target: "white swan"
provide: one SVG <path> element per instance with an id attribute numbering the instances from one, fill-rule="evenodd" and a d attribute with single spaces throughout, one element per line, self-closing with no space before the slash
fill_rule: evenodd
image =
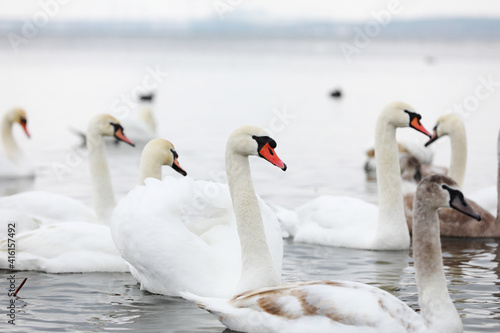
<path id="1" fill-rule="evenodd" d="M 187 290 L 204 295 L 228 296 L 236 292 L 258 287 L 277 285 L 280 281 L 283 247 L 280 228 L 274 213 L 256 196 L 251 178 L 248 156 L 261 156 L 285 171 L 286 167 L 273 150 L 277 145 L 261 128 L 245 126 L 234 131 L 228 139 L 226 149 L 226 168 L 229 189 L 224 185 L 206 181 L 195 181 L 190 178 L 174 179 L 168 176 L 161 182 L 154 179 L 146 179 L 146 186 L 138 186 L 119 202 L 113 213 L 111 229 L 115 243 L 123 257 L 134 269 L 134 275 L 141 284 L 141 288 L 154 293 L 178 296 L 180 291 Z"/>
<path id="2" fill-rule="evenodd" d="M 410 239 L 405 219 L 400 175 L 399 156 L 395 136 L 397 127 L 411 127 L 429 136 L 431 136 L 420 123 L 421 116 L 413 111 L 412 107 L 404 103 L 395 102 L 386 106 L 379 115 L 376 126 L 375 138 L 379 205 L 377 206 L 352 197 L 336 196 L 322 196 L 296 209 L 298 223 L 288 232 L 294 236 L 294 241 L 344 247 L 378 250 L 391 250 L 408 249 L 410 245 Z"/>
<path id="3" fill-rule="evenodd" d="M 126 113 L 120 119 L 122 124 L 127 130 L 128 136 L 134 140 L 134 142 L 143 143 L 148 142 L 157 137 L 157 127 L 155 118 L 153 112 L 153 104 L 154 94 L 152 93 L 149 95 L 143 95 L 139 96 L 139 101 L 136 109 L 127 109 Z"/>
<path id="4" fill-rule="evenodd" d="M 202 297 L 187 293 L 181 293 L 184 298 L 196 302 L 199 307 L 206 310 L 215 316 L 226 326 L 232 330 L 240 332 L 278 332 L 282 333 L 309 332 L 409 332 L 415 333 L 426 332 L 439 332 L 456 333 L 463 332 L 462 323 L 448 292 L 446 278 L 444 274 L 437 213 L 438 207 L 451 207 L 476 218 L 481 219 L 467 204 L 456 183 L 450 178 L 440 175 L 433 175 L 423 180 L 418 187 L 415 201 L 413 251 L 419 300 L 421 311 L 419 315 L 404 303 L 386 291 L 365 284 L 347 281 L 327 281 L 291 283 L 275 287 L 252 290 L 229 299 Z"/>
<path id="5" fill-rule="evenodd" d="M 154 139 L 147 143 L 142 152 L 140 166 L 140 185 L 144 185 L 145 179 L 149 177 L 155 178 L 161 181 L 162 175 L 162 166 L 165 165 L 172 167 L 176 171 L 186 177 L 187 174 L 180 165 L 178 161 L 178 155 L 173 144 L 170 141 L 158 138 L 159 139 Z"/>
<path id="6" fill-rule="evenodd" d="M 462 188 L 466 171 L 467 157 L 467 140 L 465 128 L 461 118 L 452 113 L 441 116 L 437 121 L 431 139 L 426 143 L 426 147 L 443 136 L 450 136 L 451 152 L 451 160 L 448 175 L 458 183 Z M 472 193 L 467 197 L 472 200 L 488 211 L 492 214 L 496 214 L 497 204 L 497 186 L 492 186 Z"/>
<path id="7" fill-rule="evenodd" d="M 49 272 L 78 272 L 107 270 L 126 271 L 129 270 L 113 245 L 109 228 L 107 224 L 109 219 L 107 215 L 114 206 L 114 197 L 104 152 L 102 136 L 113 136 L 128 143 L 133 145 L 123 133 L 123 129 L 119 123 L 114 117 L 107 115 L 98 115 L 91 119 L 88 127 L 87 136 L 88 141 L 90 170 L 92 181 L 93 195 L 98 197 L 95 201 L 95 212 L 79 201 L 63 195 L 40 191 L 25 192 L 0 198 L 0 218 L 2 227 L 5 231 L 9 222 L 16 221 L 16 235 L 19 239 L 17 248 L 16 269 L 25 270 L 43 270 Z M 7 255 L 8 239 L 2 238 L 0 242 L 0 268 L 8 268 Z M 107 259 L 102 261 L 102 266 L 93 263 L 92 258 L 100 256 Z M 76 237 L 80 237 L 81 242 L 73 241 Z M 69 255 L 73 256 L 74 261 L 68 261 Z M 111 263 L 109 258 L 114 258 L 115 264 Z M 11 218 L 17 215 L 16 220 Z M 84 243 L 88 244 L 82 247 Z"/>
<path id="8" fill-rule="evenodd" d="M 27 136 L 30 137 L 27 127 L 27 120 L 25 111 L 19 108 L 15 108 L 4 115 L 1 124 L 1 133 L 2 145 L 5 155 L 0 155 L 0 178 L 6 179 L 9 178 L 33 178 L 35 175 L 34 167 L 26 158 L 21 151 L 15 141 L 12 132 L 12 127 L 14 123 L 18 123 L 23 129 Z"/>
<path id="9" fill-rule="evenodd" d="M 52 273 L 97 272 L 125 272 L 129 271 L 128 265 L 121 257 L 114 244 L 109 226 L 85 222 L 74 221 L 45 225 L 40 225 L 39 221 L 32 219 L 18 212 L 0 211 L 3 217 L 10 223 L 14 223 L 16 248 L 16 256 L 14 265 L 16 270 L 34 270 Z M 175 170 L 184 175 L 186 174 L 177 161 L 177 154 L 174 147 L 168 140 L 156 139 L 146 145 L 143 152 L 140 169 L 141 177 L 161 177 L 161 165 L 175 166 Z M 8 259 L 8 243 L 7 234 L 0 242 L 0 268 L 6 269 L 10 267 Z M 22 229 L 28 229 L 25 233 Z M 3 229 L 8 230 L 7 226 Z"/>
<path id="10" fill-rule="evenodd" d="M 448 176 L 455 180 L 462 188 L 466 170 L 467 156 L 467 141 L 465 128 L 462 121 L 457 115 L 451 113 L 442 116 L 438 119 L 433 129 L 433 133 L 429 141 L 424 146 L 428 146 L 433 142 L 442 137 L 447 135 L 450 137 L 451 149 L 451 158 Z"/>
<path id="11" fill-rule="evenodd" d="M 157 137 L 157 124 L 152 109 L 152 103 L 155 95 L 151 93 L 146 95 L 139 95 L 139 103 L 135 103 L 131 100 L 127 101 L 127 105 L 114 105 L 113 107 L 116 112 L 114 113 L 120 121 L 123 127 L 127 129 L 128 136 L 141 146 L 153 139 Z M 81 146 L 85 147 L 87 143 L 86 134 L 81 130 L 74 128 L 70 128 L 70 131 L 81 139 L 82 139 Z M 105 144 L 119 144 L 121 140 L 109 138 L 109 140 L 105 140 Z"/>
<path id="12" fill-rule="evenodd" d="M 103 142 L 103 136 L 112 136 L 133 146 L 132 142 L 123 134 L 123 129 L 117 119 L 107 114 L 102 114 L 93 117 L 89 123 L 87 133 L 87 139 L 88 155 L 92 188 L 92 194 L 94 213 L 85 205 L 79 201 L 66 196 L 43 191 L 30 191 L 0 198 L 0 208 L 16 210 L 48 223 L 69 221 L 98 222 L 108 225 L 112 210 L 116 204 L 106 160 Z"/>

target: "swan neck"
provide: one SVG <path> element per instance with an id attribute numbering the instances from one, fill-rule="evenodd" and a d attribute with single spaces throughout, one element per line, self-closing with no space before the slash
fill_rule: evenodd
<path id="1" fill-rule="evenodd" d="M 241 155 L 228 150 L 226 153 L 226 168 L 228 183 L 233 205 L 241 247 L 242 270 L 238 288 L 239 292 L 265 287 L 274 286 L 280 284 L 280 277 L 275 268 L 270 252 L 266 237 L 265 231 L 258 201 L 252 182 L 248 156 Z"/>
<path id="2" fill-rule="evenodd" d="M 162 163 L 159 158 L 145 152 L 141 155 L 140 168 L 140 185 L 144 185 L 145 178 L 155 178 L 161 181 L 162 175 Z"/>
<path id="3" fill-rule="evenodd" d="M 92 195 L 93 205 L 97 216 L 102 222 L 109 223 L 112 211 L 116 204 L 107 162 L 105 155 L 104 141 L 102 136 L 96 131 L 91 128 L 87 132 L 87 144 L 89 156 L 89 168 L 91 179 Z"/>
<path id="4" fill-rule="evenodd" d="M 12 127 L 13 123 L 6 114 L 2 120 L 1 127 L 1 132 L 2 144 L 5 154 L 10 160 L 17 163 L 22 156 L 22 154 L 17 144 L 14 139 L 12 132 Z"/>
<path id="5" fill-rule="evenodd" d="M 446 279 L 443 268 L 439 223 L 437 210 L 428 208 L 420 202 L 417 196 L 415 198 L 413 216 L 413 253 L 417 286 L 419 295 L 419 302 L 423 319 L 427 322 L 429 328 L 443 324 L 445 320 L 448 325 L 453 325 L 461 327 L 461 322 L 457 312 L 449 295 Z"/>
<path id="6" fill-rule="evenodd" d="M 451 150 L 451 160 L 449 170 L 449 177 L 455 180 L 460 187 L 463 187 L 463 183 L 465 175 L 467 159 L 467 146 L 466 133 L 464 128 L 461 123 L 455 130 L 450 133 Z"/>
<path id="7" fill-rule="evenodd" d="M 375 143 L 375 151 L 379 209 L 377 232 L 375 242 L 375 246 L 380 249 L 405 249 L 409 248 L 410 240 L 405 218 L 403 196 L 401 185 L 399 155 L 396 139 L 396 127 L 386 121 L 383 117 L 379 117 L 376 128 Z"/>
<path id="8" fill-rule="evenodd" d="M 148 104 L 143 105 L 139 112 L 139 116 L 143 121 L 149 127 L 152 132 L 156 132 L 156 123 L 152 112 L 150 103 L 146 103 Z"/>

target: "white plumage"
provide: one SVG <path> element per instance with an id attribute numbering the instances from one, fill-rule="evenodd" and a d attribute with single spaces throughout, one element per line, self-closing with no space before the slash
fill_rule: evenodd
<path id="1" fill-rule="evenodd" d="M 15 210 L 0 209 L 0 214 L 5 222 L 4 230 L 7 230 L 7 224 L 15 220 L 16 246 L 16 270 L 37 270 L 54 273 L 85 272 L 124 272 L 129 271 L 128 264 L 122 259 L 113 241 L 109 226 L 100 224 L 88 209 L 80 203 L 67 197 L 43 192 L 28 192 L 22 197 L 32 203 L 29 207 L 29 215 L 22 213 L 23 203 L 14 196 L 5 198 L 4 204 L 17 205 Z M 149 176 L 161 178 L 161 169 L 162 165 L 174 166 L 178 172 L 185 174 L 184 170 L 179 165 L 175 148 L 171 142 L 161 139 L 155 139 L 146 145 L 142 155 L 140 169 L 140 181 Z M 7 254 L 8 246 L 7 234 L 3 236 L 0 242 L 0 254 L 4 253 L 0 262 L 0 268 L 8 268 Z"/>
<path id="2" fill-rule="evenodd" d="M 16 270 L 33 270 L 54 273 L 97 272 L 125 272 L 129 270 L 126 263 L 120 256 L 112 240 L 109 226 L 82 222 L 68 221 L 64 223 L 45 225 L 35 229 L 24 232 L 16 231 L 16 251 L 15 266 Z M 7 269 L 9 265 L 7 251 L 8 240 L 3 238 L 0 242 L 0 268 Z"/>
<path id="3" fill-rule="evenodd" d="M 18 146 L 15 140 L 12 132 L 12 128 L 15 123 L 18 123 L 23 129 L 28 137 L 30 136 L 27 127 L 27 120 L 25 111 L 19 108 L 15 108 L 5 114 L 1 122 L 0 126 L 3 154 L 0 154 L 0 178 L 8 179 L 27 178 L 33 178 L 35 174 L 34 166 L 32 164 L 24 155 Z"/>
<path id="4" fill-rule="evenodd" d="M 285 221 L 281 223 L 288 226 L 286 232 L 294 236 L 294 241 L 333 246 L 378 250 L 390 250 L 407 249 L 410 245 L 410 239 L 405 217 L 399 163 L 399 157 L 395 135 L 397 127 L 412 127 L 428 135 L 428 133 L 419 122 L 420 116 L 414 112 L 412 107 L 404 103 L 396 102 L 388 105 L 382 110 L 377 121 L 375 137 L 377 166 L 377 175 L 379 202 L 378 206 L 355 198 L 340 196 L 322 196 L 295 209 L 296 218 L 290 218 L 281 211 L 280 215 Z"/>
<path id="5" fill-rule="evenodd" d="M 226 164 L 229 186 L 207 181 L 195 181 L 189 177 L 178 179 L 167 177 L 161 181 L 146 178 L 145 185 L 136 188 L 118 203 L 112 217 L 113 238 L 122 256 L 133 268 L 132 273 L 141 284 L 141 288 L 156 293 L 178 296 L 180 291 L 188 290 L 205 296 L 229 296 L 241 290 L 246 290 L 254 286 L 271 286 L 279 283 L 282 262 L 283 246 L 279 224 L 273 211 L 255 195 L 251 181 L 248 155 L 258 155 L 258 143 L 251 135 L 269 139 L 264 131 L 255 127 L 247 126 L 233 132 L 228 141 L 226 152 Z M 262 245 L 269 251 L 260 253 Z"/>

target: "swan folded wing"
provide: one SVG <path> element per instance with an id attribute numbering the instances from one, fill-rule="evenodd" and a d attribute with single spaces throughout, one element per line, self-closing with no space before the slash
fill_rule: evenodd
<path id="1" fill-rule="evenodd" d="M 71 222 L 47 225 L 37 229 L 16 234 L 16 269 L 23 270 L 38 270 L 53 273 L 58 273 L 111 271 L 124 272 L 128 271 L 127 266 L 119 254 L 112 241 L 109 227 L 101 225 L 75 221 Z M 0 254 L 7 252 L 7 241 L 3 239 L 0 243 Z M 3 260 L 8 256 L 3 254 L 0 259 L 0 268 L 7 268 L 8 262 Z"/>
<path id="2" fill-rule="evenodd" d="M 412 332 L 419 332 L 423 330 L 423 322 L 416 313 L 396 298 L 385 291 L 363 284 L 345 281 L 319 281 L 315 282 L 293 283 L 271 288 L 265 288 L 238 295 L 228 301 L 224 302 L 219 299 L 205 299 L 183 294 L 185 298 L 196 301 L 198 305 L 215 315 L 227 326 L 233 330 L 254 331 L 262 330 L 276 332 L 299 332 L 308 331 L 313 323 L 316 332 L 333 332 L 337 329 L 342 332 Z"/>
<path id="3" fill-rule="evenodd" d="M 195 182 L 188 177 L 177 179 L 167 177 L 161 181 L 154 179 L 146 179 L 146 186 L 140 186 L 131 191 L 118 204 L 113 214 L 112 221 L 113 238 L 123 258 L 135 268 L 141 287 L 151 292 L 177 296 L 180 289 L 205 294 L 206 291 L 203 284 L 213 286 L 213 294 L 221 294 L 225 290 L 230 293 L 233 287 L 231 281 L 237 281 L 241 270 L 240 253 L 234 250 L 234 243 L 238 240 L 235 225 L 217 225 L 201 237 L 190 230 L 183 222 L 182 214 L 193 202 Z M 231 242 L 219 242 L 215 240 L 227 238 Z M 200 285 L 200 279 L 204 282 Z"/>
<path id="4" fill-rule="evenodd" d="M 188 230 L 198 236 L 209 245 L 217 246 L 218 251 L 234 251 L 238 249 L 234 256 L 240 256 L 239 237 L 236 228 L 236 222 L 228 185 L 209 181 L 200 180 L 194 181 L 191 177 L 176 178 L 170 177 L 162 182 L 155 180 L 149 180 L 146 187 L 150 188 L 154 184 L 162 187 L 165 191 L 163 199 L 157 201 L 165 202 L 171 200 L 169 196 L 173 190 L 178 194 L 174 206 L 156 215 L 167 216 L 177 207 L 178 216 L 173 217 L 168 221 L 181 221 Z M 267 241 L 270 248 L 270 252 L 277 271 L 281 272 L 282 267 L 283 247 L 279 222 L 273 210 L 257 195 L 258 202 L 264 225 Z M 153 193 L 159 193 L 157 189 L 151 188 Z M 164 209 L 166 204 L 157 209 Z M 163 185 L 166 180 L 167 184 Z"/>
<path id="5" fill-rule="evenodd" d="M 202 181 L 198 180 L 193 184 L 192 193 L 187 196 L 182 207 L 181 216 L 183 222 L 190 231 L 198 235 L 202 235 L 206 233 L 210 233 L 210 230 L 218 226 L 225 225 L 225 226 L 236 225 L 234 214 L 232 209 L 231 200 L 228 187 L 224 184 L 207 181 Z"/>
<path id="6" fill-rule="evenodd" d="M 9 231 L 9 227 L 14 226 L 16 234 L 26 232 L 32 230 L 37 229 L 42 226 L 42 221 L 16 210 L 0 208 L 0 240 L 8 237 Z"/>
<path id="7" fill-rule="evenodd" d="M 378 210 L 377 206 L 359 199 L 355 198 L 339 196 L 322 196 L 300 207 L 296 210 L 300 221 L 300 225 L 295 235 L 294 241 L 342 247 L 368 248 L 372 245 L 377 226 Z"/>
<path id="8" fill-rule="evenodd" d="M 297 231 L 299 223 L 298 216 L 296 212 L 292 210 L 272 204 L 268 205 L 271 208 L 278 220 L 281 228 L 282 238 L 287 238 L 294 237 Z"/>
<path id="9" fill-rule="evenodd" d="M 206 294 L 205 286 L 209 284 L 212 288 L 209 294 L 221 294 L 226 289 L 228 293 L 233 292 L 233 281 L 237 281 L 241 270 L 240 253 L 217 243 L 209 244 L 203 239 L 188 231 L 186 227 L 180 224 L 167 225 L 162 226 L 155 223 L 157 227 L 147 232 L 148 224 L 144 225 L 144 229 L 136 230 L 134 239 L 129 239 L 128 243 L 121 253 L 124 259 L 131 264 L 142 277 L 139 281 L 142 288 L 154 293 L 177 296 L 179 291 L 186 289 L 197 293 Z M 221 226 L 220 234 L 225 233 Z M 159 218 L 156 222 L 165 222 Z M 218 237 L 212 234 L 213 239 Z"/>
<path id="10" fill-rule="evenodd" d="M 99 223 L 95 215 L 89 208 L 79 201 L 63 195 L 41 191 L 30 191 L 0 198 L 0 208 L 15 210 L 39 220 L 44 224 L 71 221 L 81 221 Z"/>
<path id="11" fill-rule="evenodd" d="M 322 196 L 302 206 L 297 209 L 297 213 L 302 224 L 306 224 L 310 222 L 315 223 L 324 228 L 331 229 L 338 229 L 352 226 L 351 220 L 358 220 L 377 219 L 378 208 L 375 204 L 368 203 L 360 199 L 343 196 Z"/>

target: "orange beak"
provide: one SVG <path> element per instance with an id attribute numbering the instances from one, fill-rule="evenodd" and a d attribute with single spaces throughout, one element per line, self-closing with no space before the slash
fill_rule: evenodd
<path id="1" fill-rule="evenodd" d="M 135 147 L 135 144 L 126 137 L 123 133 L 123 132 L 122 128 L 118 128 L 115 132 L 114 135 L 117 139 L 127 143 L 134 147 Z"/>
<path id="2" fill-rule="evenodd" d="M 437 134 L 437 132 L 438 131 L 434 130 L 432 136 L 431 136 L 429 141 L 426 143 L 425 144 L 426 148 L 428 146 L 439 138 Z"/>
<path id="3" fill-rule="evenodd" d="M 30 137 L 30 135 L 27 128 L 27 124 L 26 121 L 21 121 L 20 124 L 25 132 L 28 138 Z"/>
<path id="4" fill-rule="evenodd" d="M 180 165 L 178 161 L 177 157 L 175 157 L 173 163 L 172 168 L 184 176 L 188 175 L 187 174 L 187 173 Z"/>
<path id="5" fill-rule="evenodd" d="M 286 164 L 278 157 L 274 150 L 270 145 L 269 143 L 266 143 L 263 147 L 259 152 L 259 155 L 269 161 L 269 162 L 285 171 L 287 168 Z"/>
<path id="6" fill-rule="evenodd" d="M 420 122 L 418 118 L 415 117 L 410 123 L 410 126 L 419 131 L 423 133 L 429 137 L 431 137 L 431 135 L 423 126 Z"/>

